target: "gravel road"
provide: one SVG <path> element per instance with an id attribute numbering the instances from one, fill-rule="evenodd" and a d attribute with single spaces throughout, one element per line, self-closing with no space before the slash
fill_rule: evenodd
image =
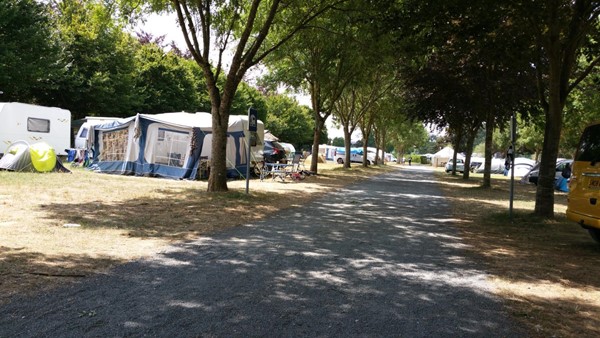
<path id="1" fill-rule="evenodd" d="M 16 298 L 0 309 L 0 337 L 298 337 L 519 337 L 527 335 L 505 314 L 501 301 L 493 296 L 484 271 L 463 253 L 464 246 L 449 214 L 449 207 L 435 183 L 431 171 L 414 167 L 404 169 L 369 179 L 329 194 L 305 206 L 292 208 L 259 222 L 230 229 L 216 235 L 181 244 L 153 257 L 120 266 L 109 274 L 96 276 L 33 298 Z"/>

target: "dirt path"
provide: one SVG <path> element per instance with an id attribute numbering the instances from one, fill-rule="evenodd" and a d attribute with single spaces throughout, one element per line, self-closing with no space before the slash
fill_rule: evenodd
<path id="1" fill-rule="evenodd" d="M 261 222 L 231 229 L 216 235 L 180 245 L 152 258 L 120 266 L 109 274 L 91 278 L 34 298 L 17 298 L 0 309 L 0 337 L 37 336 L 206 336 L 210 337 L 285 336 L 395 336 L 426 337 L 489 336 L 526 336 L 504 314 L 501 302 L 492 296 L 484 273 L 463 254 L 461 241 L 449 218 L 449 208 L 442 197 L 431 172 L 415 168 L 405 169 L 373 178 L 327 195 L 301 208 L 288 209 Z"/>

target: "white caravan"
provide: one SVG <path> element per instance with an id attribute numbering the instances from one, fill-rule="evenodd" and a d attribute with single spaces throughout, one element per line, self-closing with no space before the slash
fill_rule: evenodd
<path id="1" fill-rule="evenodd" d="M 85 122 L 81 125 L 76 135 L 75 134 L 74 147 L 77 149 L 88 149 L 88 134 L 90 130 L 90 127 L 103 124 L 109 122 L 120 120 L 122 118 L 112 117 L 104 117 L 88 116 L 84 118 Z"/>
<path id="2" fill-rule="evenodd" d="M 4 154 L 7 148 L 14 142 L 21 140 L 31 144 L 39 142 L 45 142 L 54 148 L 57 155 L 66 155 L 67 151 L 70 147 L 71 133 L 71 114 L 69 110 L 53 107 L 49 107 L 13 102 L 7 102 L 5 103 L 0 103 L 0 154 Z"/>

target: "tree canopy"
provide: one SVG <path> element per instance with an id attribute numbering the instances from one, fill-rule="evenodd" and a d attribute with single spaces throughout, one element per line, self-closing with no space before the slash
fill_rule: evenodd
<path id="1" fill-rule="evenodd" d="M 0 97 L 1 101 L 11 101 L 34 102 L 39 101 L 39 94 L 49 88 L 49 82 L 54 72 L 58 71 L 59 55 L 59 49 L 57 37 L 52 28 L 52 19 L 50 7 L 34 0 L 5 0 L 0 3 L 0 89 L 3 93 Z"/>
<path id="2" fill-rule="evenodd" d="M 130 116 L 138 112 L 209 111 L 213 117 L 213 153 L 218 155 L 211 160 L 210 192 L 227 190 L 224 153 L 227 120 L 231 114 L 246 114 L 249 107 L 256 107 L 267 128 L 302 149 L 312 143 L 313 159 L 310 170 L 316 170 L 318 146 L 325 137 L 325 120 L 332 115 L 349 132 L 359 127 L 366 141 L 373 140 L 377 147 L 413 148 L 424 139 L 423 124 L 445 128 L 456 147 L 469 155 L 485 133 L 486 167 L 497 148 L 506 146 L 507 118 L 516 113 L 520 128 L 517 149 L 542 160 L 536 200 L 536 214 L 546 217 L 553 216 L 553 192 L 554 162 L 558 156 L 570 158 L 582 127 L 599 118 L 600 2 L 591 0 L 521 1 L 368 1 L 360 0 L 294 1 L 146 0 L 59 0 L 48 2 L 29 0 L 7 0 L 0 3 L 0 99 L 59 106 L 71 110 L 75 119 L 89 115 Z M 163 45 L 163 38 L 144 33 L 132 36 L 130 26 L 149 12 L 169 12 L 177 15 L 174 25 L 186 40 L 187 51 Z M 303 107 L 280 94 L 282 88 L 311 96 L 311 109 Z M 257 65 L 266 66 L 267 76 L 262 80 L 248 79 L 249 70 Z M 483 181 L 489 183 L 488 171 Z"/>

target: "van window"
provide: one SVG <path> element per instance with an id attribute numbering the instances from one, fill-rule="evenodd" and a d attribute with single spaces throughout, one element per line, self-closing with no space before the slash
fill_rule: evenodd
<path id="1" fill-rule="evenodd" d="M 50 133 L 50 120 L 45 119 L 33 118 L 28 118 L 27 123 L 27 130 L 30 132 Z"/>
<path id="2" fill-rule="evenodd" d="M 600 162 L 600 124 L 596 124 L 585 129 L 585 130 L 581 138 L 580 144 L 577 152 L 577 156 L 576 161 L 593 162 Z"/>

